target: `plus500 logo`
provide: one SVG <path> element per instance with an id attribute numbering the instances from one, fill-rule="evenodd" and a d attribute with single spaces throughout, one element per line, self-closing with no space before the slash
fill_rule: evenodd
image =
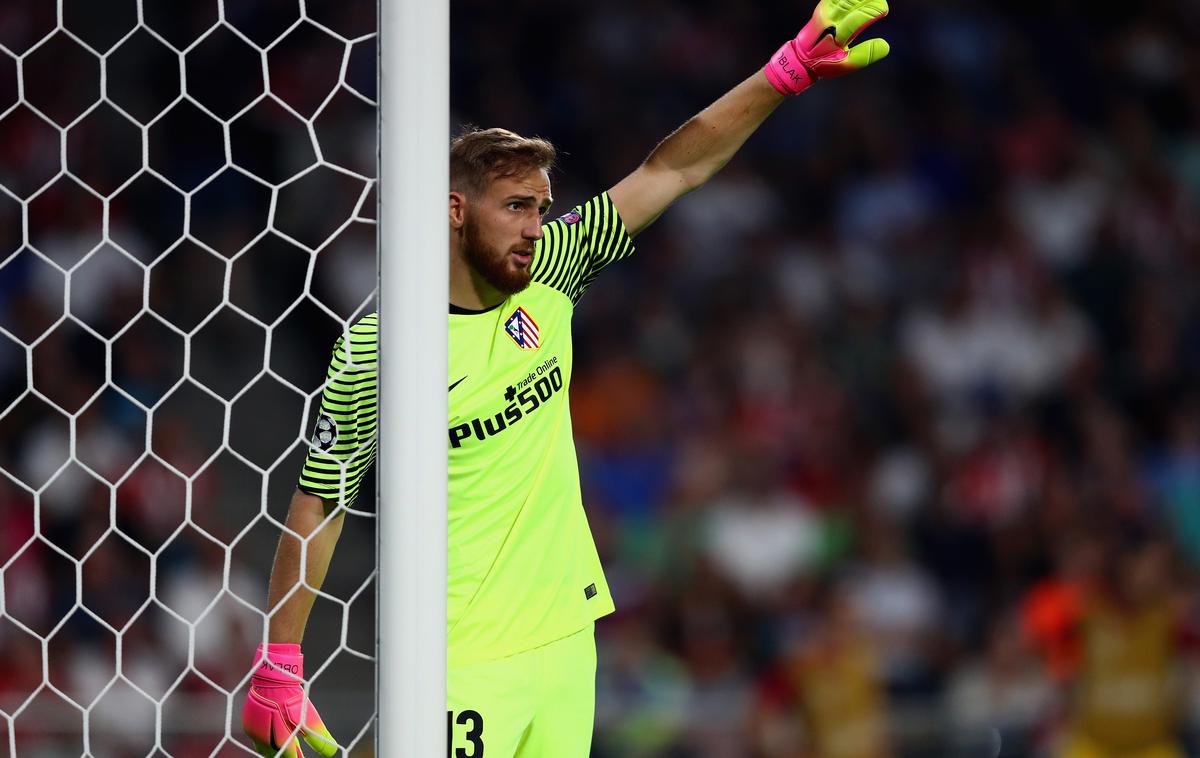
<path id="1" fill-rule="evenodd" d="M 448 431 L 451 448 L 460 448 L 465 442 L 473 437 L 481 441 L 500 433 L 539 408 L 563 388 L 563 382 L 560 367 L 555 367 L 519 392 L 515 393 L 515 399 L 501 411 L 490 417 L 482 417 L 451 427 Z"/>

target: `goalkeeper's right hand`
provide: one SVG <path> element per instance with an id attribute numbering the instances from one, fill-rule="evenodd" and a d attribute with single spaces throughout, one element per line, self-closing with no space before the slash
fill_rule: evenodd
<path id="1" fill-rule="evenodd" d="M 251 739 L 257 752 L 264 756 L 282 755 L 286 758 L 302 758 L 304 754 L 296 737 L 300 737 L 313 749 L 326 758 L 334 756 L 338 751 L 337 743 L 324 725 L 316 709 L 303 692 L 303 657 L 299 645 L 274 643 L 266 645 L 266 651 L 261 644 L 256 654 L 250 689 L 242 713 L 244 731 Z"/>

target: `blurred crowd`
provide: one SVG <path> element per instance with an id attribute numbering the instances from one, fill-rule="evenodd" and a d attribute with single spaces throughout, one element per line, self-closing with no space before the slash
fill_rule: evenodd
<path id="1" fill-rule="evenodd" d="M 572 404 L 587 507 L 619 610 L 599 624 L 596 757 L 817 758 L 1199 755 L 1200 381 L 1200 6 L 1181 0 L 1108 7 L 1068 0 L 997 3 L 908 0 L 872 30 L 893 43 L 889 60 L 784 104 L 715 180 L 683 200 L 638 239 L 639 254 L 602 275 L 578 307 Z M 145 0 L 145 28 L 113 9 L 101 17 L 64 2 L 66 35 L 38 4 L 0 11 L 0 231 L 0 560 L 0 738 L 14 731 L 19 755 L 79 755 L 82 709 L 91 702 L 92 755 L 146 755 L 157 722 L 172 756 L 211 754 L 255 643 L 278 525 L 299 466 L 313 398 L 341 323 L 373 308 L 374 18 L 373 3 L 307 1 L 302 22 L 295 0 L 228 2 L 221 26 L 216 3 L 189 1 L 187 14 Z M 756 68 L 807 16 L 792 5 L 623 0 L 584 7 L 457 0 L 452 5 L 452 120 L 547 136 L 562 150 L 554 215 L 613 185 L 673 128 Z M 315 699 L 335 736 L 365 735 L 372 622 L 370 489 L 348 527 L 305 643 L 309 659 L 329 663 L 316 679 Z M 183 49 L 189 99 L 179 101 L 178 57 Z M 107 55 L 105 92 L 88 46 Z"/>
<path id="2" fill-rule="evenodd" d="M 1081 3 L 896 3 L 891 16 L 871 30 L 893 42 L 891 59 L 852 78 L 825 83 L 782 107 L 715 181 L 680 202 L 638 240 L 639 256 L 598 280 L 578 309 L 573 400 L 587 502 L 620 610 L 603 624 L 597 750 L 604 756 L 1175 755 L 1187 749 L 1200 699 L 1194 676 L 1196 562 L 1200 555 L 1200 302 L 1200 103 L 1195 46 L 1200 10 L 1187 2 L 1096 8 Z M 549 136 L 566 152 L 555 195 L 570 204 L 614 183 L 679 122 L 751 71 L 799 19 L 789 5 L 651 2 L 606 4 L 580 16 L 549 14 L 543 23 L 481 3 L 456 4 L 456 112 L 463 120 Z"/>

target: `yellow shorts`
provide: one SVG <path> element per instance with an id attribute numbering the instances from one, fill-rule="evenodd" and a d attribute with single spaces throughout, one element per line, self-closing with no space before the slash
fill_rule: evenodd
<path id="1" fill-rule="evenodd" d="M 596 650 L 593 623 L 571 636 L 507 658 L 450 668 L 448 672 L 448 758 L 586 758 L 590 754 L 595 706 Z"/>
<path id="2" fill-rule="evenodd" d="M 1059 758 L 1185 758 L 1185 754 L 1179 746 L 1172 742 L 1164 742 L 1152 744 L 1132 750 L 1123 750 L 1110 748 L 1102 745 L 1084 735 L 1074 734 L 1067 741 L 1065 750 L 1059 752 Z"/>

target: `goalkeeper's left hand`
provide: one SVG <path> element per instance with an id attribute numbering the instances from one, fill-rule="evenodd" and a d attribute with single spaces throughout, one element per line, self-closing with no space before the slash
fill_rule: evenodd
<path id="1" fill-rule="evenodd" d="M 891 49 L 884 39 L 872 39 L 851 48 L 853 41 L 872 24 L 888 14 L 887 0 L 821 0 L 809 21 L 794 39 L 786 42 L 765 66 L 766 76 L 774 87 L 785 95 L 795 95 L 805 90 L 817 79 L 837 77 L 865 67 L 884 58 Z"/>

